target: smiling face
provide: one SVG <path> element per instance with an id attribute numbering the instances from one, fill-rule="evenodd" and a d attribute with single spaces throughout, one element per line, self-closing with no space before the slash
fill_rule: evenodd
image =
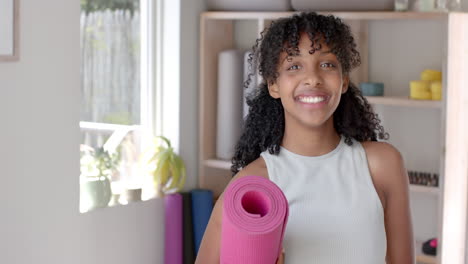
<path id="1" fill-rule="evenodd" d="M 307 34 L 302 34 L 298 46 L 298 53 L 293 55 L 288 55 L 285 51 L 280 54 L 277 71 L 278 75 L 274 83 L 269 84 L 269 91 L 271 96 L 275 98 L 280 98 L 285 111 L 285 118 L 286 124 L 304 126 L 307 128 L 317 128 L 329 123 L 333 124 L 332 116 L 340 101 L 341 94 L 346 92 L 349 82 L 349 77 L 344 75 L 340 64 L 335 54 L 331 53 L 329 47 L 323 42 L 314 43 L 313 47 L 311 42 Z"/>

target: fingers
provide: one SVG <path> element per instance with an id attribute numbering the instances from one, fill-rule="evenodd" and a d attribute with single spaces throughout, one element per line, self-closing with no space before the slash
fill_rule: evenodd
<path id="1" fill-rule="evenodd" d="M 284 250 L 283 248 L 282 252 L 281 252 L 277 262 L 277 264 L 284 264 L 284 260 L 285 256 Z"/>

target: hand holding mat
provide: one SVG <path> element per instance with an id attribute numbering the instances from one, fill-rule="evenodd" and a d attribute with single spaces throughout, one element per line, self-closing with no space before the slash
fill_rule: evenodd
<path id="1" fill-rule="evenodd" d="M 272 181 L 260 176 L 246 176 L 232 182 L 224 192 L 221 238 L 220 264 L 275 264 L 282 249 L 282 243 L 288 216 L 288 203 L 282 191 Z"/>

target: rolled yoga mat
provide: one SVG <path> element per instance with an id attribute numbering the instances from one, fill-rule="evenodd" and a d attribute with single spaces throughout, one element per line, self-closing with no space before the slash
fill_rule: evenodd
<path id="1" fill-rule="evenodd" d="M 183 198 L 183 264 L 192 264 L 195 262 L 194 241 L 193 231 L 192 218 L 192 209 L 191 192 L 183 192 L 181 194 Z"/>
<path id="2" fill-rule="evenodd" d="M 192 204 L 192 210 L 193 226 L 194 236 L 195 252 L 195 256 L 197 255 L 204 233 L 213 209 L 213 192 L 209 190 L 203 190 L 191 190 Z"/>
<path id="3" fill-rule="evenodd" d="M 217 157 L 226 160 L 230 160 L 234 153 L 234 147 L 241 134 L 243 106 L 242 102 L 243 92 L 243 52 L 239 50 L 226 50 L 219 53 L 218 62 L 218 81 L 217 112 L 217 127 L 216 150 Z"/>
<path id="4" fill-rule="evenodd" d="M 282 248 L 282 243 L 287 222 L 289 209 L 287 200 L 281 190 L 272 182 L 264 177 L 256 176 L 245 176 L 231 183 L 224 192 L 221 238 L 220 261 L 221 264 L 275 264 Z"/>
<path id="5" fill-rule="evenodd" d="M 182 239 L 183 241 L 183 233 L 182 216 L 183 212 L 182 203 L 182 195 L 177 193 L 165 196 L 165 249 L 164 264 L 182 264 L 183 248 Z"/>

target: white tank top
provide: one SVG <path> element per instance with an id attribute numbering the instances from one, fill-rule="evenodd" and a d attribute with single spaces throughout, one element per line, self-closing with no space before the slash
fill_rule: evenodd
<path id="1" fill-rule="evenodd" d="M 266 162 L 269 178 L 282 189 L 289 203 L 289 217 L 284 237 L 285 259 L 285 264 L 384 264 L 386 255 L 386 238 L 383 208 L 371 178 L 364 149 L 358 141 L 353 140 L 353 146 L 346 145 L 342 136 L 339 144 L 333 151 L 321 156 L 311 157 L 298 155 L 281 147 L 279 155 L 272 155 L 266 151 L 260 154 Z"/>

